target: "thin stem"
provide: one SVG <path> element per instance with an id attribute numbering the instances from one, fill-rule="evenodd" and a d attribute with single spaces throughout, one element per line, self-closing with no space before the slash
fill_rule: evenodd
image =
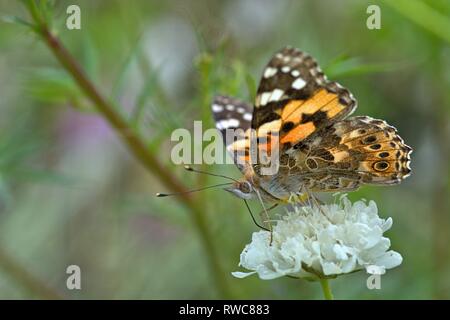
<path id="1" fill-rule="evenodd" d="M 111 102 L 106 100 L 95 86 L 75 59 L 63 45 L 58 38 L 51 33 L 46 23 L 37 12 L 34 0 L 27 1 L 27 7 L 36 25 L 36 32 L 41 37 L 57 59 L 71 76 L 85 94 L 92 102 L 99 112 L 109 123 L 119 136 L 130 151 L 141 163 L 145 168 L 155 176 L 170 190 L 175 193 L 184 193 L 185 189 L 180 181 L 165 167 L 160 162 L 148 148 L 144 142 L 121 116 L 116 110 L 118 110 Z M 188 194 L 181 194 L 178 198 L 190 211 L 194 226 L 197 230 L 204 248 L 212 275 L 213 275 L 216 286 L 222 297 L 226 298 L 230 297 L 217 252 L 214 248 L 212 235 L 207 222 L 205 213 L 193 200 Z"/>
<path id="2" fill-rule="evenodd" d="M 320 282 L 323 293 L 326 300 L 333 300 L 333 296 L 329 283 L 328 279 L 320 278 Z"/>
<path id="3" fill-rule="evenodd" d="M 56 300 L 62 299 L 62 296 L 47 285 L 24 268 L 17 261 L 1 248 L 0 249 L 0 268 L 6 272 L 25 288 L 27 288 L 32 294 L 41 299 Z"/>

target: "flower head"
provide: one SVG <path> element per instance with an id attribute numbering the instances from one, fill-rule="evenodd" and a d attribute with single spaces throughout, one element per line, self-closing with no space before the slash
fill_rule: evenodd
<path id="1" fill-rule="evenodd" d="M 382 234 L 392 226 L 392 218 L 383 219 L 378 216 L 378 210 L 374 201 L 358 201 L 352 204 L 344 194 L 338 203 L 318 206 L 294 206 L 294 210 L 289 212 L 278 221 L 274 227 L 272 244 L 269 231 L 261 231 L 253 233 L 252 240 L 244 249 L 240 257 L 240 265 L 252 272 L 232 272 L 235 277 L 242 278 L 256 273 L 262 279 L 272 279 L 288 275 L 303 278 L 331 277 L 364 269 L 369 273 L 384 273 L 386 269 L 393 268 L 401 264 L 402 258 L 400 254 L 389 249 L 391 241 Z"/>

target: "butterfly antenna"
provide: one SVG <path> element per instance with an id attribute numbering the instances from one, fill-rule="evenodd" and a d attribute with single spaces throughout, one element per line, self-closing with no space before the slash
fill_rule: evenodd
<path id="1" fill-rule="evenodd" d="M 262 229 L 266 231 L 270 231 L 269 229 L 259 224 L 256 220 L 253 214 L 247 201 L 244 198 L 244 202 L 248 210 L 255 225 Z"/>
<path id="2" fill-rule="evenodd" d="M 212 173 L 199 170 L 193 168 L 190 166 L 186 165 L 185 164 L 184 169 L 188 171 L 197 173 L 202 174 L 218 177 L 225 178 L 231 180 L 235 182 L 238 182 L 238 180 L 234 179 L 234 178 L 223 175 L 217 174 Z"/>
<path id="3" fill-rule="evenodd" d="M 209 186 L 204 187 L 196 189 L 186 191 L 182 192 L 174 193 L 156 193 L 156 197 L 165 197 L 169 196 L 182 195 L 196 192 L 213 188 L 223 186 L 230 185 L 233 183 L 229 182 L 231 183 L 225 183 Z"/>

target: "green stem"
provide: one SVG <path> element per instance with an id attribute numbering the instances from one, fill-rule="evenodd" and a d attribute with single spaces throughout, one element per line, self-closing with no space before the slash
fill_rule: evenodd
<path id="1" fill-rule="evenodd" d="M 325 279 L 321 278 L 320 281 L 321 286 L 324 296 L 325 299 L 328 300 L 333 300 L 333 296 L 329 283 L 328 279 Z"/>
<path id="2" fill-rule="evenodd" d="M 40 299 L 56 300 L 63 299 L 63 296 L 49 286 L 44 282 L 36 277 L 26 269 L 17 261 L 5 251 L 0 247 L 0 269 L 7 273 L 19 283 L 23 287 L 25 288 L 35 296 Z"/>
<path id="3" fill-rule="evenodd" d="M 26 5 L 36 25 L 35 31 L 41 37 L 57 59 L 66 70 L 97 109 L 100 114 L 106 119 L 131 152 L 141 163 L 145 168 L 155 176 L 171 191 L 177 193 L 183 193 L 185 189 L 182 183 L 165 167 L 161 163 L 157 158 L 147 147 L 145 143 L 142 139 L 130 126 L 116 110 L 118 110 L 111 102 L 104 98 L 100 92 L 87 76 L 77 61 L 63 45 L 58 38 L 51 33 L 46 23 L 40 14 L 33 0 L 28 0 Z M 190 216 L 197 231 L 200 237 L 213 278 L 217 288 L 222 298 L 230 298 L 230 294 L 225 279 L 217 251 L 214 247 L 213 237 L 208 225 L 205 212 L 188 194 L 181 194 L 178 198 L 191 212 Z"/>

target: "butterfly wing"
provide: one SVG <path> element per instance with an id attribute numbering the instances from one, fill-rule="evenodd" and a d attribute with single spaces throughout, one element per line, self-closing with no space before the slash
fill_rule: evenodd
<path id="1" fill-rule="evenodd" d="M 351 93 L 336 82 L 328 81 L 315 60 L 309 55 L 295 48 L 286 47 L 274 55 L 264 70 L 257 93 L 251 127 L 261 132 L 258 136 L 265 135 L 267 131 L 279 132 L 279 139 L 284 150 L 294 146 L 315 132 L 338 120 L 343 119 L 354 111 L 357 104 Z"/>
<path id="2" fill-rule="evenodd" d="M 300 153 L 292 153 L 291 157 L 295 158 L 302 171 L 307 173 L 303 182 L 313 191 L 348 191 L 356 189 L 362 184 L 392 185 L 397 184 L 410 175 L 411 170 L 409 166 L 412 149 L 404 143 L 403 139 L 397 134 L 397 130 L 382 120 L 375 119 L 365 116 L 358 116 L 339 121 L 326 128 L 322 129 L 318 134 L 305 141 L 303 148 L 304 157 L 300 157 Z"/>
<path id="3" fill-rule="evenodd" d="M 254 108 L 248 104 L 238 100 L 226 97 L 215 97 L 213 111 L 217 127 L 222 133 L 227 144 L 227 148 L 242 171 L 254 174 L 259 177 L 259 186 L 277 199 L 286 199 L 294 192 L 301 192 L 305 186 L 312 191 L 352 191 L 364 183 L 387 185 L 398 183 L 410 174 L 409 167 L 411 148 L 406 145 L 394 129 L 383 121 L 365 117 L 355 117 L 346 119 L 356 108 L 357 102 L 348 90 L 335 82 L 328 81 L 315 60 L 310 56 L 297 49 L 287 47 L 276 53 L 269 62 L 265 69 L 258 89 Z M 259 161 L 259 157 L 249 153 L 252 141 L 256 141 L 257 153 L 261 154 L 263 150 L 270 156 L 275 146 L 278 150 L 279 169 L 274 175 L 261 175 L 262 165 Z M 226 129 L 242 128 L 242 134 L 235 140 L 225 139 Z M 250 139 L 248 134 L 252 128 L 256 131 L 256 140 Z"/>
<path id="4" fill-rule="evenodd" d="M 305 187 L 312 191 L 352 191 L 364 183 L 388 185 L 398 183 L 410 173 L 409 165 L 411 148 L 407 146 L 397 134 L 395 129 L 384 122 L 367 117 L 356 117 L 345 120 L 356 108 L 357 102 L 349 91 L 337 83 L 327 80 L 317 63 L 312 57 L 295 48 L 285 48 L 276 53 L 265 68 L 258 90 L 253 114 L 252 127 L 256 129 L 258 138 L 278 136 L 279 160 L 279 169 L 275 175 L 263 176 L 260 163 L 256 163 L 253 167 L 256 174 L 261 177 L 261 187 L 278 198 L 288 198 L 292 192 L 299 192 Z M 266 151 L 272 148 L 266 144 L 258 144 L 258 151 Z"/>
<path id="5" fill-rule="evenodd" d="M 228 152 L 229 152 L 235 163 L 242 172 L 243 172 L 248 168 L 249 160 L 248 150 L 250 149 L 248 135 L 251 124 L 253 106 L 250 104 L 237 99 L 225 96 L 216 96 L 213 101 L 212 108 L 213 117 L 216 123 L 216 127 L 221 133 Z"/>

